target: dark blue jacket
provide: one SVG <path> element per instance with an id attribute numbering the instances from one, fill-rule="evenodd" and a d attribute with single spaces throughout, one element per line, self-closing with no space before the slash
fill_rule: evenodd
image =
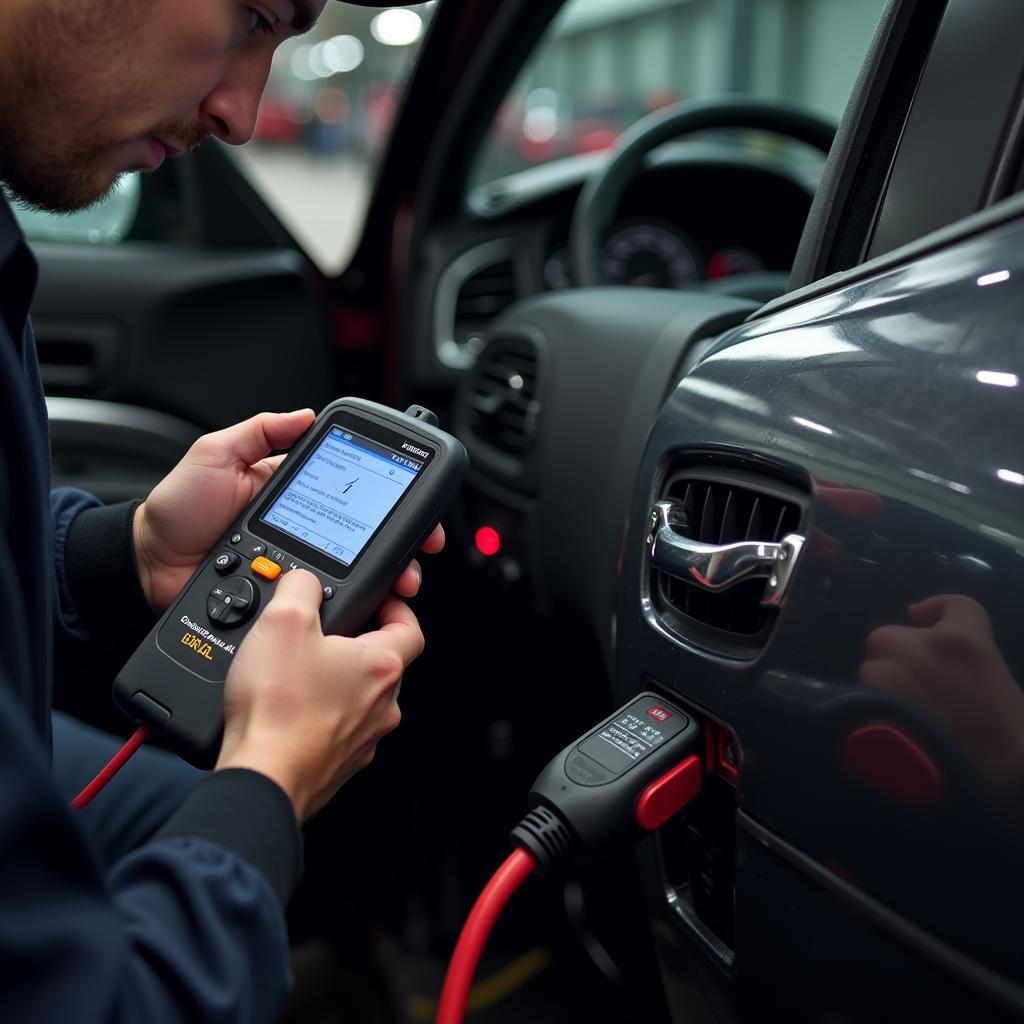
<path id="1" fill-rule="evenodd" d="M 285 794 L 265 776 L 242 770 L 216 773 L 205 780 L 155 838 L 105 871 L 50 779 L 50 725 L 53 652 L 82 643 L 138 642 L 150 621 L 131 552 L 131 505 L 103 507 L 83 492 L 63 490 L 49 493 L 49 430 L 28 314 L 36 282 L 36 264 L 8 207 L 0 195 L 0 1019 L 13 1022 L 172 1021 L 274 1021 L 289 980 L 286 932 L 282 907 L 298 874 L 301 851 L 294 815 Z"/>

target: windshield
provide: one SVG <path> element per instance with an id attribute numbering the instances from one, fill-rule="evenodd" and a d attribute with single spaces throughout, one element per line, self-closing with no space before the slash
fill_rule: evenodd
<path id="1" fill-rule="evenodd" d="M 624 129 L 649 113 L 677 101 L 736 93 L 785 101 L 838 122 L 886 0 L 646 0 L 571 0 L 558 15 L 499 109 L 472 176 L 472 185 L 483 185 L 508 174 L 565 157 L 607 149 Z"/>

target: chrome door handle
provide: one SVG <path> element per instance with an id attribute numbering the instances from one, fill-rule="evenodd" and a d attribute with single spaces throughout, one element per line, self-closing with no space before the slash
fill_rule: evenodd
<path id="1" fill-rule="evenodd" d="M 722 545 L 706 544 L 683 537 L 674 527 L 684 522 L 682 504 L 672 501 L 659 501 L 651 507 L 647 540 L 649 564 L 652 568 L 710 591 L 721 591 L 747 578 L 768 577 L 761 604 L 772 608 L 781 605 L 805 538 L 799 534 L 789 533 L 779 542 L 748 541 Z"/>

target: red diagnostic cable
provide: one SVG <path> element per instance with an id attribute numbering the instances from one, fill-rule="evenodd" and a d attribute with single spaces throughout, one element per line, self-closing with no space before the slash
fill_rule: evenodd
<path id="1" fill-rule="evenodd" d="M 105 786 L 146 740 L 148 736 L 148 730 L 140 725 L 114 756 L 92 781 L 87 784 L 69 805 L 71 809 L 77 811 L 89 803 L 96 794 L 102 790 Z"/>
<path id="2" fill-rule="evenodd" d="M 464 925 L 450 962 L 440 1000 L 435 1024 L 462 1024 L 469 989 L 483 948 L 496 920 L 510 897 L 536 867 L 536 860 L 526 849 L 516 848 L 496 871 L 479 896 Z"/>

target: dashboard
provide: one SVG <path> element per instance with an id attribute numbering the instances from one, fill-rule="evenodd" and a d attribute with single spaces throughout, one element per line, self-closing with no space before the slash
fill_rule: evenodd
<path id="1" fill-rule="evenodd" d="M 730 143 L 692 140 L 663 146 L 653 152 L 625 191 L 603 243 L 603 272 L 608 285 L 674 290 L 703 289 L 752 297 L 762 302 L 783 293 L 822 167 L 822 155 Z M 574 211 L 587 179 L 602 166 L 604 154 L 588 154 L 537 167 L 474 189 L 469 196 L 468 213 L 432 230 L 425 272 L 420 276 L 418 304 L 434 311 L 421 322 L 430 325 L 434 343 L 413 348 L 434 355 L 419 371 L 441 384 L 451 381 L 451 371 L 462 371 L 473 365 L 491 322 L 516 300 L 547 292 L 559 292 L 574 288 L 575 276 L 569 243 Z"/>
<path id="2" fill-rule="evenodd" d="M 602 270 L 609 285 L 637 287 L 690 288 L 704 279 L 715 280 L 740 274 L 764 272 L 767 268 L 763 258 L 745 246 L 726 246 L 716 249 L 706 261 L 689 235 L 668 222 L 652 218 L 638 218 L 633 221 L 618 224 L 603 246 Z M 544 264 L 544 283 L 552 290 L 573 287 L 573 276 L 568 245 L 553 251 Z"/>
<path id="3" fill-rule="evenodd" d="M 470 448 L 473 465 L 463 499 L 467 538 L 484 526 L 501 536 L 503 546 L 495 558 L 469 544 L 470 562 L 530 601 L 555 599 L 562 584 L 541 551 L 559 535 L 545 518 L 559 503 L 538 501 L 540 494 L 588 492 L 596 476 L 581 477 L 571 488 L 549 460 L 550 441 L 593 424 L 594 410 L 601 409 L 601 422 L 648 424 L 685 359 L 707 350 L 704 342 L 738 323 L 766 301 L 784 292 L 823 163 L 820 152 L 812 160 L 781 143 L 771 149 L 693 139 L 652 150 L 624 189 L 602 242 L 607 288 L 577 288 L 570 253 L 574 216 L 587 183 L 608 157 L 602 154 L 575 157 L 521 172 L 470 192 L 469 207 L 433 226 L 420 249 L 422 260 L 415 279 L 416 307 L 433 315 L 413 317 L 407 352 L 417 378 L 443 390 L 457 384 L 452 427 Z M 617 495 L 605 494 L 608 517 L 591 516 L 590 529 L 612 533 L 621 527 L 621 511 L 637 454 L 619 431 L 603 448 L 625 452 L 622 471 L 605 472 Z M 607 609 L 614 572 L 606 572 L 588 591 Z M 615 550 L 602 533 L 590 550 Z M 564 383 L 579 380 L 580 390 L 565 394 Z M 431 333 L 433 345 L 417 341 L 416 332 Z M 528 321 L 517 315 L 516 308 L 531 309 Z M 578 537 L 567 537 L 564 545 L 576 550 Z M 608 621 L 605 610 L 587 618 Z"/>
<path id="4" fill-rule="evenodd" d="M 624 198 L 619 215 L 604 242 L 602 268 L 608 285 L 689 289 L 704 282 L 763 272 L 789 273 L 812 194 L 802 182 L 760 166 L 688 161 L 652 168 L 635 181 Z M 544 286 L 553 290 L 572 286 L 574 281 L 568 242 L 571 208 L 553 223 L 543 270 Z"/>

